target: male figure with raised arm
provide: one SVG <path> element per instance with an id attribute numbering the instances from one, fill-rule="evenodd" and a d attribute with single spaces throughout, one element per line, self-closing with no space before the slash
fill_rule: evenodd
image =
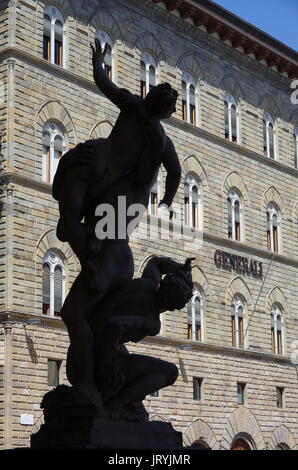
<path id="1" fill-rule="evenodd" d="M 120 109 L 120 113 L 109 137 L 105 139 L 99 139 L 81 144 L 61 157 L 53 183 L 53 197 L 59 201 L 60 218 L 57 229 L 57 236 L 62 241 L 68 241 L 81 262 L 82 269 L 90 278 L 90 252 L 99 251 L 101 244 L 81 221 L 90 207 L 97 201 L 105 202 L 104 195 L 118 180 L 133 171 L 136 175 L 138 182 L 146 186 L 152 186 L 156 178 L 160 166 L 162 163 L 167 173 L 165 195 L 159 205 L 165 205 L 170 210 L 170 217 L 173 213 L 171 205 L 179 185 L 181 176 L 181 167 L 173 143 L 165 133 L 160 121 L 169 118 L 175 109 L 178 94 L 169 84 L 165 83 L 152 88 L 145 99 L 131 93 L 127 90 L 117 87 L 109 78 L 103 67 L 105 53 L 101 48 L 100 42 L 96 40 L 95 49 L 92 45 L 94 81 L 103 94 Z"/>

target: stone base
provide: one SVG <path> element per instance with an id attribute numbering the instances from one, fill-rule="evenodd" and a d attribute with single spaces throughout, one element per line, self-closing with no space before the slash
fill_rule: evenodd
<path id="1" fill-rule="evenodd" d="M 52 449 L 56 448 L 71 449 L 85 449 L 89 448 L 102 449 L 182 449 L 182 433 L 175 431 L 170 423 L 157 421 L 144 421 L 132 422 L 121 420 L 115 420 L 99 417 L 95 417 L 89 424 L 84 427 L 74 425 L 70 428 L 60 426 L 60 430 L 42 425 L 40 430 L 35 434 L 31 436 L 31 449 Z"/>
<path id="2" fill-rule="evenodd" d="M 109 412 L 102 407 L 100 394 L 90 395 L 75 387 L 60 386 L 44 396 L 41 406 L 44 410 L 45 422 L 37 433 L 31 436 L 31 449 L 149 449 L 182 449 L 182 433 L 175 431 L 170 423 L 157 421 L 148 421 L 148 414 L 141 403 L 123 413 Z"/>

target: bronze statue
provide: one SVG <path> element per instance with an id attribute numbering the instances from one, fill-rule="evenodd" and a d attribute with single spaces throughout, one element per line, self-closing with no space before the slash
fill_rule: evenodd
<path id="1" fill-rule="evenodd" d="M 108 77 L 102 66 L 105 56 L 97 39 L 96 49 L 92 48 L 94 77 L 96 84 L 110 100 L 120 108 L 120 114 L 110 136 L 106 139 L 101 139 L 81 145 L 66 154 L 61 158 L 53 184 L 53 196 L 59 201 L 60 219 L 57 229 L 57 235 L 60 240 L 68 241 L 81 262 L 82 270 L 72 286 L 61 311 L 61 316 L 67 326 L 73 353 L 73 361 L 77 368 L 76 383 L 87 394 L 96 392 L 93 381 L 93 335 L 88 322 L 91 312 L 104 296 L 133 277 L 133 258 L 128 242 L 128 237 L 120 239 L 116 236 L 99 240 L 95 234 L 95 227 L 99 219 L 95 215 L 95 209 L 100 204 L 110 204 L 115 210 L 117 217 L 125 217 L 126 228 L 132 218 L 119 213 L 118 196 L 125 196 L 128 206 L 137 203 L 147 207 L 151 187 L 162 162 L 167 171 L 166 190 L 162 203 L 170 207 L 180 181 L 181 169 L 173 144 L 164 132 L 159 120 L 169 117 L 175 109 L 177 94 L 168 84 L 162 84 L 152 89 L 144 100 L 138 96 L 133 95 L 127 90 L 119 89 Z"/>
<path id="2" fill-rule="evenodd" d="M 73 284 L 61 310 L 61 317 L 67 327 L 70 343 L 67 361 L 67 377 L 73 387 L 61 386 L 45 395 L 42 405 L 45 417 L 45 426 L 33 441 L 47 444 L 49 436 L 55 444 L 58 438 L 53 430 L 60 430 L 63 422 L 69 429 L 73 424 L 74 415 L 79 417 L 82 429 L 93 419 L 111 418 L 145 420 L 149 417 L 141 402 L 147 394 L 174 383 L 178 374 L 176 366 L 166 361 L 139 354 L 130 354 L 123 344 L 129 341 L 137 342 L 149 335 L 156 335 L 160 328 L 160 314 L 165 311 L 183 308 L 192 296 L 191 259 L 187 259 L 184 264 L 165 257 L 152 257 L 147 264 L 140 279 L 133 279 L 134 263 L 129 241 L 131 223 L 135 221 L 136 213 L 124 211 L 119 204 L 119 198 L 124 198 L 128 208 L 137 207 L 139 217 L 148 205 L 151 188 L 162 163 L 167 173 L 165 195 L 160 203 L 168 208 L 170 218 L 174 214 L 171 206 L 180 182 L 181 168 L 173 143 L 166 135 L 160 121 L 169 117 L 174 112 L 178 93 L 167 83 L 153 87 L 144 99 L 116 86 L 108 77 L 103 67 L 104 54 L 97 39 L 95 49 L 92 45 L 94 80 L 104 95 L 120 109 L 120 114 L 108 139 L 99 139 L 81 144 L 61 157 L 53 184 L 53 197 L 59 202 L 60 218 L 57 228 L 57 236 L 62 241 L 68 241 L 80 261 L 82 270 Z M 111 208 L 114 215 L 114 226 L 112 232 L 98 232 L 96 227 L 105 225 L 104 207 Z M 173 444 L 182 440 L 171 430 L 168 442 Z M 99 433 L 94 441 L 102 443 L 104 434 Z M 81 441 L 90 440 L 82 431 Z M 68 432 L 66 442 L 72 442 L 72 437 Z M 120 443 L 125 436 L 120 433 L 117 438 Z M 158 432 L 151 435 L 158 439 Z M 119 236 L 119 224 L 122 231 Z"/>

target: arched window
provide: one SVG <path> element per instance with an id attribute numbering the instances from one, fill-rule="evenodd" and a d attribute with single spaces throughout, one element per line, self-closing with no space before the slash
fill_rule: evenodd
<path id="1" fill-rule="evenodd" d="M 294 160 L 295 168 L 298 169 L 298 127 L 295 127 L 293 132 L 294 144 Z"/>
<path id="2" fill-rule="evenodd" d="M 42 157 L 42 180 L 49 183 L 52 183 L 60 158 L 66 150 L 64 135 L 59 126 L 55 123 L 50 121 L 45 124 L 43 130 Z"/>
<path id="3" fill-rule="evenodd" d="M 242 220 L 241 222 L 242 216 L 242 208 L 241 199 L 239 195 L 235 189 L 231 189 L 228 194 L 227 203 L 228 201 L 228 235 L 230 239 L 234 240 L 241 241 L 242 237 Z"/>
<path id="4" fill-rule="evenodd" d="M 105 32 L 101 30 L 98 30 L 95 35 L 95 36 L 100 42 L 103 51 L 106 47 L 106 52 L 105 54 L 103 66 L 109 78 L 114 81 L 115 79 L 114 49 L 113 42 L 109 35 Z"/>
<path id="5" fill-rule="evenodd" d="M 199 184 L 196 178 L 192 174 L 188 174 L 185 179 L 184 206 L 184 221 L 185 225 L 198 229 L 200 225 L 199 217 L 200 215 L 200 199 Z"/>
<path id="6" fill-rule="evenodd" d="M 224 101 L 225 117 L 225 138 L 231 141 L 239 143 L 239 108 L 237 103 L 234 97 L 230 94 L 226 94 Z"/>
<path id="7" fill-rule="evenodd" d="M 197 85 L 195 80 L 191 74 L 187 73 L 183 73 L 182 80 L 182 119 L 194 125 L 198 125 L 198 100 Z"/>
<path id="8" fill-rule="evenodd" d="M 271 311 L 271 334 L 272 352 L 275 354 L 284 354 L 284 350 L 283 345 L 284 343 L 283 339 L 284 335 L 284 327 L 283 316 L 280 309 L 277 304 L 273 304 Z"/>
<path id="9" fill-rule="evenodd" d="M 250 444 L 244 439 L 238 438 L 233 441 L 231 448 L 231 450 L 246 450 L 244 451 L 252 450 Z"/>
<path id="10" fill-rule="evenodd" d="M 272 117 L 269 113 L 265 112 L 263 118 L 263 147 L 264 155 L 270 158 L 275 159 L 276 155 L 276 140 L 275 136 L 276 134 L 275 125 L 274 121 Z"/>
<path id="11" fill-rule="evenodd" d="M 64 19 L 60 11 L 54 6 L 49 5 L 45 8 L 44 15 L 43 40 L 43 58 L 54 64 L 61 66 L 65 66 L 65 37 L 66 31 Z"/>
<path id="12" fill-rule="evenodd" d="M 150 194 L 147 212 L 151 215 L 158 216 L 159 212 L 158 210 L 158 206 L 160 198 L 160 194 L 161 182 L 160 174 L 158 174 L 157 178 L 151 189 Z"/>
<path id="13" fill-rule="evenodd" d="M 241 298 L 237 295 L 233 296 L 231 313 L 232 325 L 232 347 L 243 348 L 244 346 L 245 324 L 245 319 L 244 304 Z"/>
<path id="14" fill-rule="evenodd" d="M 141 95 L 143 99 L 152 87 L 157 85 L 158 83 L 157 65 L 155 60 L 150 54 L 146 52 L 147 53 L 142 53 L 141 58 L 141 68 L 140 91 Z"/>
<path id="15" fill-rule="evenodd" d="M 278 208 L 274 204 L 270 203 L 267 207 L 267 248 L 274 252 L 279 252 L 280 240 L 280 214 Z"/>
<path id="16" fill-rule="evenodd" d="M 58 254 L 51 250 L 48 250 L 44 257 L 43 264 L 43 287 L 42 291 L 43 305 L 43 315 L 59 316 L 65 297 L 65 274 L 63 262 Z"/>
<path id="17" fill-rule="evenodd" d="M 188 339 L 191 339 L 193 341 L 203 341 L 204 337 L 203 316 L 203 299 L 201 294 L 198 288 L 194 287 L 193 295 L 187 307 L 188 317 Z"/>

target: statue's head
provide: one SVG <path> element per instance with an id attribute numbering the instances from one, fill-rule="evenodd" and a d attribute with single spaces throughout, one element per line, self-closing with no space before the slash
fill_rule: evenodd
<path id="1" fill-rule="evenodd" d="M 165 83 L 152 87 L 148 93 L 145 98 L 145 102 L 146 108 L 149 114 L 156 116 L 160 119 L 165 119 L 170 117 L 172 113 L 176 111 L 176 103 L 178 95 L 177 91 L 171 87 L 170 83 Z"/>
<path id="2" fill-rule="evenodd" d="M 191 270 L 191 265 L 190 268 L 173 273 L 168 274 L 161 280 L 159 288 L 157 292 L 157 304 L 160 311 L 170 311 L 182 309 L 189 301 L 192 297 L 193 293 L 193 284 Z"/>

